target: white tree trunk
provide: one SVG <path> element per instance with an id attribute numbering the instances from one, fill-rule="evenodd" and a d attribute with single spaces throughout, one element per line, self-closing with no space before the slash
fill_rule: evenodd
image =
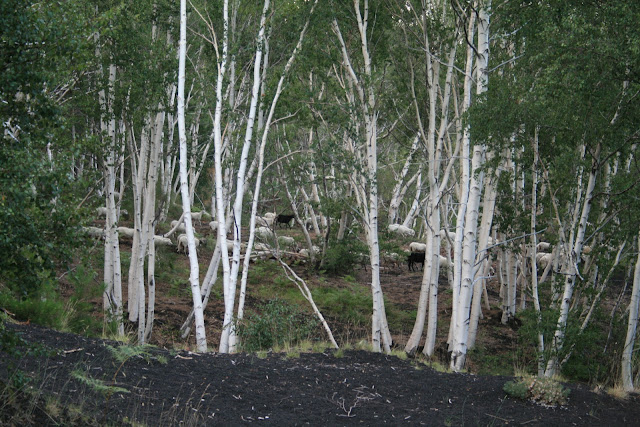
<path id="1" fill-rule="evenodd" d="M 474 152 L 472 160 L 470 185 L 464 224 L 464 236 L 460 288 L 457 303 L 456 323 L 453 335 L 454 344 L 451 359 L 451 368 L 457 372 L 463 369 L 466 359 L 471 300 L 474 286 L 474 267 L 476 256 L 476 241 L 477 225 L 482 188 L 483 178 L 482 168 L 484 164 L 485 146 L 477 140 L 474 146 Z M 487 5 L 481 6 L 478 15 L 478 35 L 477 94 L 485 92 L 488 75 L 489 43 L 489 15 L 490 1 Z"/>
<path id="2" fill-rule="evenodd" d="M 576 276 L 578 272 L 577 266 L 581 256 L 587 224 L 593 198 L 599 164 L 600 144 L 597 145 L 593 158 L 592 167 L 590 173 L 577 232 L 575 236 L 575 241 L 572 247 L 572 251 L 567 258 L 565 266 L 565 281 L 563 294 L 560 307 L 560 312 L 555 331 L 552 346 L 553 353 L 547 363 L 545 374 L 546 377 L 552 377 L 558 373 L 559 365 L 559 355 L 563 348 L 565 333 L 571 301 L 574 289 Z"/>
<path id="3" fill-rule="evenodd" d="M 638 237 L 638 255 L 635 266 L 633 286 L 631 298 L 629 305 L 629 314 L 626 339 L 623 349 L 621 366 L 623 387 L 625 391 L 630 392 L 634 390 L 633 377 L 633 368 L 632 364 L 633 358 L 633 353 L 636 337 L 640 303 L 640 231 Z"/>
<path id="4" fill-rule="evenodd" d="M 187 142 L 185 124 L 184 97 L 186 50 L 186 29 L 187 23 L 186 0 L 181 0 L 180 7 L 180 26 L 179 59 L 178 91 L 177 98 L 179 139 L 180 143 L 180 184 L 183 212 L 185 219 L 185 229 L 187 237 L 190 267 L 190 282 L 193 300 L 196 330 L 196 343 L 198 352 L 205 352 L 207 347 L 202 300 L 199 283 L 199 268 L 190 209 L 191 203 L 189 196 L 189 190 L 187 172 Z M 225 10 L 228 4 L 225 0 Z"/>

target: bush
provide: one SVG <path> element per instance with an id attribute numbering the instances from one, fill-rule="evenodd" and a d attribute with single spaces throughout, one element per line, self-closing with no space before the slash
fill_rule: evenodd
<path id="1" fill-rule="evenodd" d="M 368 254 L 368 248 L 361 242 L 355 239 L 345 239 L 340 241 L 332 240 L 328 247 L 323 260 L 322 268 L 327 274 L 335 276 L 353 273 L 354 267 L 361 264 L 361 254 Z"/>
<path id="2" fill-rule="evenodd" d="M 259 307 L 259 313 L 251 313 L 237 325 L 237 332 L 240 342 L 240 346 L 243 351 L 252 352 L 271 349 L 275 346 L 282 346 L 286 345 L 293 346 L 306 339 L 314 332 L 318 323 L 316 318 L 307 315 L 295 306 L 290 305 L 279 299 L 274 299 Z"/>
<path id="3" fill-rule="evenodd" d="M 511 381 L 506 383 L 503 389 L 510 396 L 520 399 L 528 399 L 540 405 L 554 407 L 560 405 L 564 405 L 567 403 L 570 390 L 566 388 L 559 382 L 550 378 L 524 377 L 517 381 Z"/>

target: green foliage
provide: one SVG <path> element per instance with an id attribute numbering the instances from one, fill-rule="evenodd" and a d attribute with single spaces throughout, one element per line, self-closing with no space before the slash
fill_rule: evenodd
<path id="1" fill-rule="evenodd" d="M 50 288 L 55 278 L 54 269 L 70 260 L 73 248 L 79 244 L 74 224 L 80 224 L 78 193 L 87 183 L 70 176 L 73 156 L 82 151 L 81 145 L 71 146 L 70 139 L 58 138 L 66 123 L 52 89 L 64 84 L 71 73 L 70 60 L 78 50 L 79 22 L 74 15 L 76 1 L 58 3 L 45 6 L 41 3 L 27 0 L 7 0 L 0 4 L 0 121 L 2 128 L 0 135 L 0 264 L 0 287 L 11 292 L 17 299 L 42 298 L 44 289 Z"/>
<path id="2" fill-rule="evenodd" d="M 166 356 L 160 354 L 155 356 L 152 351 L 154 347 L 150 345 L 131 346 L 129 345 L 121 345 L 117 347 L 107 346 L 112 355 L 118 362 L 123 363 L 132 358 L 141 358 L 149 363 L 156 361 L 163 365 L 168 363 Z"/>
<path id="3" fill-rule="evenodd" d="M 336 318 L 340 322 L 357 326 L 363 326 L 369 324 L 372 304 L 372 297 L 365 287 L 354 285 L 347 288 L 321 287 L 311 290 L 315 302 L 325 317 Z"/>
<path id="4" fill-rule="evenodd" d="M 0 293 L 0 305 L 15 315 L 16 319 L 24 321 L 28 321 L 48 327 L 57 328 L 61 327 L 65 308 L 63 303 L 51 292 L 48 292 L 48 297 L 25 299 L 16 298 L 12 292 L 4 291 Z"/>
<path id="5" fill-rule="evenodd" d="M 503 390 L 510 396 L 518 399 L 525 400 L 529 397 L 529 384 L 524 381 L 509 381 L 504 385 Z"/>
<path id="6" fill-rule="evenodd" d="M 559 406 L 567 404 L 570 390 L 557 381 L 550 378 L 524 377 L 519 380 L 507 382 L 503 388 L 506 393 L 511 396 L 520 399 L 528 399 L 540 405 L 552 407 Z"/>
<path id="7" fill-rule="evenodd" d="M 291 305 L 280 299 L 274 299 L 260 306 L 257 313 L 251 313 L 236 325 L 241 348 L 243 351 L 252 352 L 271 349 L 275 346 L 293 346 L 312 335 L 317 327 L 317 319 L 304 313 L 296 305 Z"/>
<path id="8" fill-rule="evenodd" d="M 330 241 L 323 262 L 322 269 L 328 274 L 334 276 L 353 273 L 354 269 L 362 264 L 363 253 L 367 253 L 367 247 L 363 243 L 356 239 L 344 239 L 340 241 L 336 240 Z"/>
<path id="9" fill-rule="evenodd" d="M 131 393 L 127 389 L 120 387 L 115 386 L 107 385 L 104 381 L 90 377 L 87 373 L 79 370 L 75 370 L 70 374 L 73 378 L 86 385 L 91 389 L 104 395 L 109 396 L 115 393 Z"/>

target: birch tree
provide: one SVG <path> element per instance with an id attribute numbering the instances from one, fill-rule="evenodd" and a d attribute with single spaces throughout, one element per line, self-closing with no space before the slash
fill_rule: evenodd
<path id="1" fill-rule="evenodd" d="M 369 46 L 369 1 L 365 0 L 361 6 L 360 0 L 353 0 L 353 6 L 358 32 L 357 42 L 360 44 L 361 56 L 357 58 L 362 61 L 362 70 L 355 70 L 352 55 L 345 42 L 338 19 L 333 18 L 332 29 L 338 40 L 338 48 L 342 55 L 342 62 L 347 78 L 357 95 L 355 106 L 363 123 L 353 123 L 363 128 L 362 141 L 354 141 L 360 158 L 367 175 L 357 176 L 352 185 L 356 190 L 356 199 L 359 204 L 368 245 L 370 262 L 372 272 L 371 287 L 373 299 L 372 336 L 373 350 L 389 352 L 392 342 L 387 322 L 380 280 L 380 254 L 378 236 L 378 169 L 377 157 L 378 121 L 379 112 L 377 106 L 371 52 Z"/>
<path id="2" fill-rule="evenodd" d="M 193 300 L 195 317 L 197 350 L 201 352 L 207 351 L 207 346 L 201 295 L 199 281 L 199 267 L 191 217 L 191 202 L 189 192 L 187 169 L 187 141 L 185 121 L 184 101 L 186 48 L 186 33 L 187 23 L 186 0 L 181 0 L 180 7 L 180 29 L 179 52 L 178 90 L 177 94 L 178 124 L 180 147 L 180 185 L 185 228 L 187 238 L 190 269 L 190 274 L 189 278 Z"/>

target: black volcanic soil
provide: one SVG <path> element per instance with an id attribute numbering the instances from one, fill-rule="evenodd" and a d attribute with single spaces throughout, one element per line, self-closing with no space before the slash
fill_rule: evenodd
<path id="1" fill-rule="evenodd" d="M 623 402 L 603 393 L 597 394 L 580 385 L 570 385 L 571 393 L 566 407 L 548 408 L 507 397 L 502 387 L 510 378 L 439 373 L 426 366 L 391 356 L 361 351 L 345 351 L 341 358 L 331 351 L 288 358 L 282 354 L 269 354 L 264 360 L 254 355 L 197 354 L 149 348 L 146 355 L 133 356 L 122 362 L 116 360 L 109 346 L 116 347 L 120 344 L 50 330 L 32 325 L 7 324 L 8 329 L 16 331 L 27 342 L 43 345 L 47 354 L 23 356 L 15 363 L 27 376 L 33 378 L 29 383 L 43 395 L 49 395 L 82 410 L 84 417 L 78 424 L 115 425 L 235 425 L 253 423 L 276 425 L 422 424 L 427 425 L 635 425 L 640 419 L 640 406 L 637 396 Z M 72 376 L 73 370 L 83 373 L 84 377 L 102 380 L 106 385 L 127 390 L 99 392 Z M 56 425 L 40 410 L 46 399 L 41 399 L 28 417 L 32 425 Z M 0 362 L 0 378 L 6 381 L 9 358 L 3 353 Z"/>

